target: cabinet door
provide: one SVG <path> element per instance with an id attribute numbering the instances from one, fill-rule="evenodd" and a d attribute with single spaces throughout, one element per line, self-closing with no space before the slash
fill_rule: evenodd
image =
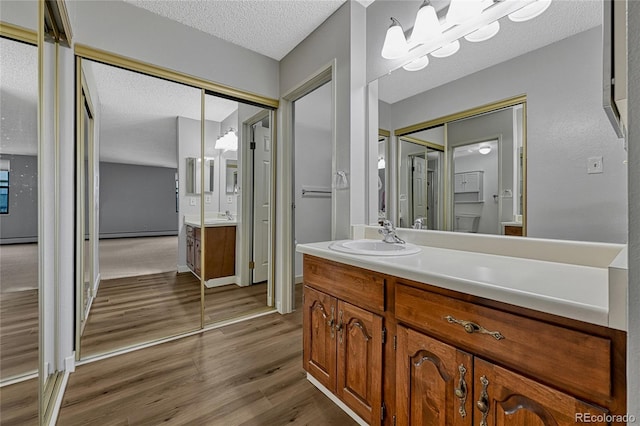
<path id="1" fill-rule="evenodd" d="M 194 262 L 193 264 L 194 256 L 194 241 L 192 237 L 187 236 L 186 241 L 186 264 L 189 269 L 194 270 Z"/>
<path id="2" fill-rule="evenodd" d="M 549 426 L 547 425 L 567 426 L 583 422 L 589 417 L 589 423 L 599 425 L 608 425 L 604 418 L 607 413 L 604 409 L 586 403 L 566 394 L 524 377 L 476 357 L 475 362 L 475 376 L 474 392 L 476 424 L 484 426 L 503 425 Z M 598 417 L 604 421 L 597 422 Z"/>
<path id="3" fill-rule="evenodd" d="M 465 174 L 461 173 L 456 173 L 454 176 L 454 193 L 460 193 L 465 192 L 464 186 L 465 178 Z"/>
<path id="4" fill-rule="evenodd" d="M 201 274 L 201 267 L 200 269 L 201 261 L 201 244 L 200 239 L 195 239 L 194 242 L 194 261 L 193 259 L 194 267 L 194 271 L 200 278 Z"/>
<path id="5" fill-rule="evenodd" d="M 442 342 L 405 327 L 398 326 L 398 346 L 396 360 L 396 370 L 397 380 L 396 400 L 397 424 L 402 426 L 406 425 L 455 426 L 472 426 L 473 404 L 472 396 L 473 372 L 473 356 Z"/>
<path id="6" fill-rule="evenodd" d="M 326 294 L 305 286 L 304 290 L 303 333 L 303 368 L 328 389 L 335 393 L 336 387 L 336 334 L 335 329 L 336 299 Z"/>
<path id="7" fill-rule="evenodd" d="M 382 392 L 382 317 L 342 301 L 338 301 L 338 314 L 336 332 L 338 341 L 337 354 L 337 395 L 364 420 L 371 424 L 380 424 L 381 420 Z"/>
<path id="8" fill-rule="evenodd" d="M 464 182 L 465 180 L 464 188 L 464 192 L 480 192 L 480 172 L 470 172 L 464 174 Z"/>

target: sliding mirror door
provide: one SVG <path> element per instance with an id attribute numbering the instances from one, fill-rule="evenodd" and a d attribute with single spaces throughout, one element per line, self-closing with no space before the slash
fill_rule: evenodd
<path id="1" fill-rule="evenodd" d="M 204 194 L 204 207 L 193 216 L 185 215 L 188 240 L 193 234 L 193 240 L 187 242 L 186 248 L 196 247 L 193 274 L 202 278 L 204 289 L 204 322 L 209 325 L 227 320 L 270 310 L 273 305 L 273 283 L 269 275 L 269 263 L 271 235 L 271 174 L 273 129 L 270 110 L 223 98 L 207 93 L 205 97 L 205 111 L 203 156 L 216 165 L 210 193 Z"/>
<path id="2" fill-rule="evenodd" d="M 85 176 L 79 176 L 78 224 L 86 229 L 78 234 L 88 236 L 80 246 L 78 264 L 85 266 L 79 272 L 77 295 L 79 302 L 78 344 L 80 357 L 86 358 L 177 335 L 201 328 L 201 294 L 199 280 L 186 272 L 180 254 L 186 250 L 180 244 L 182 234 L 181 209 L 198 209 L 203 195 L 207 197 L 201 185 L 191 187 L 187 197 L 187 157 L 193 160 L 192 170 L 199 170 L 201 163 L 200 144 L 201 90 L 181 84 L 93 61 L 79 58 L 85 99 L 80 101 L 80 135 L 78 149 L 79 161 L 78 168 Z M 204 176 L 209 178 L 216 165 L 207 161 L 208 168 Z M 196 147 L 192 152 L 179 156 L 191 143 Z M 180 199 L 188 200 L 185 206 Z"/>
<path id="3" fill-rule="evenodd" d="M 8 383 L 26 376 L 35 375 L 38 370 L 39 326 L 38 299 L 39 271 L 38 230 L 38 153 L 38 132 L 37 115 L 38 93 L 38 48 L 33 44 L 9 38 L 0 37 L 0 109 L 2 113 L 0 129 L 0 383 Z M 2 416 L 9 421 L 14 413 L 10 407 L 5 410 L 5 399 L 8 401 L 18 385 L 12 385 L 2 390 Z M 37 405 L 32 410 L 37 417 Z M 37 394 L 35 386 L 33 392 Z"/>

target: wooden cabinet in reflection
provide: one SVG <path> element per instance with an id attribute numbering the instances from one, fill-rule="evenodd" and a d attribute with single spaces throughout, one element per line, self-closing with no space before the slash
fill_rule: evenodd
<path id="1" fill-rule="evenodd" d="M 205 280 L 226 277 L 235 275 L 236 226 L 216 226 L 214 227 L 206 227 L 205 242 L 206 246 L 205 257 Z M 186 259 L 187 265 L 199 278 L 201 275 L 201 239 L 201 229 L 198 227 L 187 226 L 186 251 L 187 249 Z"/>

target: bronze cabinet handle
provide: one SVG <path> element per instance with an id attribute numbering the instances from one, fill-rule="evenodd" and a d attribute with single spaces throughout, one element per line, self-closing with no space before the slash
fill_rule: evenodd
<path id="1" fill-rule="evenodd" d="M 335 313 L 335 309 L 332 305 L 331 310 L 331 316 L 327 323 L 330 328 L 330 333 L 331 339 L 334 339 L 335 337 L 335 321 L 334 317 Z"/>
<path id="2" fill-rule="evenodd" d="M 466 409 L 467 389 L 465 378 L 466 369 L 463 364 L 460 364 L 458 368 L 460 376 L 458 385 L 455 389 L 454 394 L 459 400 L 460 405 L 458 411 L 462 418 L 466 417 Z"/>
<path id="3" fill-rule="evenodd" d="M 489 398 L 487 390 L 489 383 L 488 379 L 483 375 L 480 379 L 482 386 L 481 394 L 479 399 L 476 404 L 478 409 L 482 414 L 480 422 L 480 426 L 488 426 L 487 421 L 489 410 Z"/>
<path id="4" fill-rule="evenodd" d="M 499 331 L 490 331 L 479 325 L 471 321 L 459 320 L 449 315 L 443 318 L 449 322 L 449 323 L 461 325 L 467 333 L 471 334 L 476 333 L 491 335 L 493 337 L 497 340 L 501 340 L 505 338 Z"/>
<path id="5" fill-rule="evenodd" d="M 343 328 L 344 330 L 343 323 L 343 312 L 341 309 L 339 312 L 339 318 L 338 323 L 336 326 L 336 330 L 338 331 L 339 335 L 339 341 L 342 345 L 343 339 Z"/>

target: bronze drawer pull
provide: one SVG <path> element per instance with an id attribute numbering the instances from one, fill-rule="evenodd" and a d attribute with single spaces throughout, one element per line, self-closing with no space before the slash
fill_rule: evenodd
<path id="1" fill-rule="evenodd" d="M 482 386 L 481 394 L 479 399 L 476 404 L 478 409 L 482 414 L 480 422 L 480 426 L 488 426 L 487 421 L 489 410 L 489 398 L 487 390 L 489 383 L 488 379 L 483 375 L 480 379 Z"/>
<path id="2" fill-rule="evenodd" d="M 476 333 L 487 334 L 493 336 L 497 340 L 501 340 L 505 338 L 499 331 L 490 331 L 479 325 L 470 321 L 458 320 L 451 316 L 446 316 L 445 318 L 449 323 L 461 325 L 468 334 Z"/>
<path id="3" fill-rule="evenodd" d="M 467 370 L 462 363 L 458 367 L 460 375 L 458 387 L 454 390 L 455 396 L 459 399 L 460 405 L 458 411 L 462 418 L 466 417 L 466 411 L 467 387 L 464 376 Z"/>

